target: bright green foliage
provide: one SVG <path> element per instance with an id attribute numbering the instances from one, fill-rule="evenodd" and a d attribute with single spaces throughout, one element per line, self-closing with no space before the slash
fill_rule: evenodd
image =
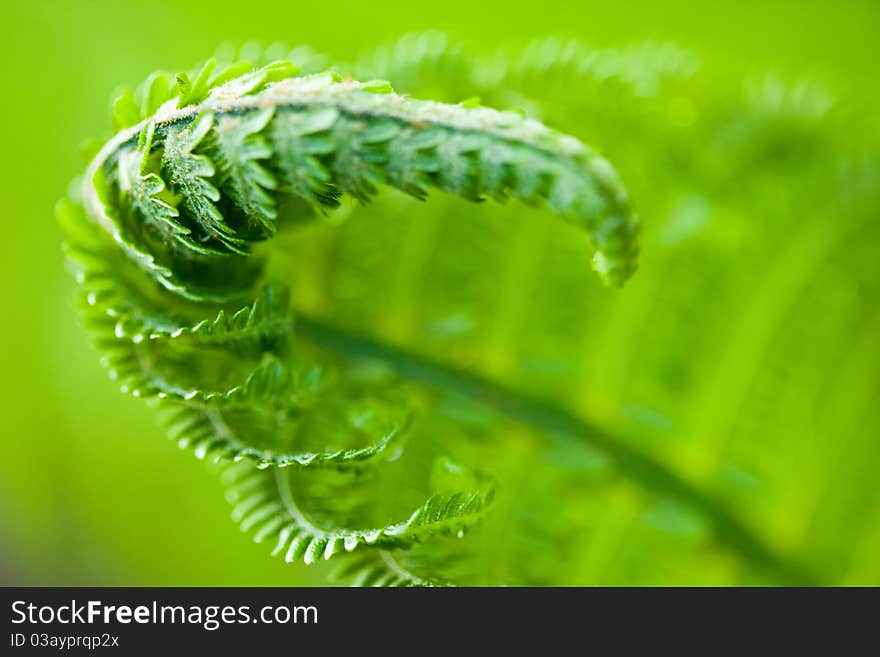
<path id="1" fill-rule="evenodd" d="M 879 464 L 872 382 L 879 370 L 875 316 L 861 300 L 876 297 L 880 270 L 868 247 L 879 208 L 875 132 L 854 145 L 839 135 L 832 100 L 817 87 L 766 78 L 739 94 L 703 78 L 693 57 L 666 44 L 602 51 L 551 39 L 537 41 L 521 53 L 479 58 L 432 32 L 366 53 L 350 68 L 363 82 L 323 69 L 327 60 L 306 49 L 213 59 L 190 74 L 156 75 L 112 104 L 118 132 L 91 161 L 80 201 L 58 204 L 86 313 L 109 370 L 124 390 L 162 406 L 173 438 L 201 458 L 222 462 L 235 522 L 289 562 L 339 561 L 338 580 L 364 585 L 655 583 L 808 583 L 880 576 L 853 543 L 875 544 L 870 482 L 857 477 L 837 486 L 849 469 L 828 465 L 823 453 Z M 638 200 L 658 211 L 647 221 L 646 271 L 623 289 L 603 290 L 626 282 L 637 269 L 639 227 L 619 175 L 598 152 L 541 121 L 606 143 Z M 818 399 L 828 370 L 840 377 L 831 410 L 813 415 L 783 392 L 798 384 Z M 852 351 L 794 352 L 786 336 L 852 345 Z M 794 453 L 812 470 L 827 498 L 784 468 Z M 859 530 L 834 539 L 835 513 L 860 518 Z M 732 316 L 717 299 L 743 289 Z M 749 242 L 759 212 L 765 242 Z M 728 226 L 706 238 L 702 229 L 713 221 Z M 800 431 L 812 437 L 801 446 L 791 441 Z"/>

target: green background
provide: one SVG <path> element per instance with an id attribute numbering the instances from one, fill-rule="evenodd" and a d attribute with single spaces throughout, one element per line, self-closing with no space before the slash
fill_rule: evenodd
<path id="1" fill-rule="evenodd" d="M 554 34 L 598 45 L 623 45 L 646 38 L 663 38 L 695 50 L 708 66 L 735 74 L 772 69 L 795 75 L 808 74 L 827 83 L 837 96 L 859 104 L 876 104 L 880 4 L 873 2 L 776 1 L 697 4 L 689 0 L 594 2 L 450 1 L 431 5 L 409 2 L 172 2 L 6 2 L 0 10 L 5 67 L 2 117 L 4 224 L 2 354 L 0 437 L 0 583 L 27 585 L 278 585 L 324 581 L 319 569 L 290 568 L 238 533 L 229 520 L 216 475 L 162 437 L 155 412 L 139 401 L 120 394 L 98 365 L 98 357 L 74 312 L 72 284 L 64 265 L 52 207 L 82 166 L 78 147 L 85 139 L 108 131 L 108 96 L 116 85 L 137 83 L 151 70 L 189 68 L 223 41 L 263 40 L 305 43 L 342 59 L 411 31 L 440 28 L 480 51 L 521 44 L 533 37 Z"/>

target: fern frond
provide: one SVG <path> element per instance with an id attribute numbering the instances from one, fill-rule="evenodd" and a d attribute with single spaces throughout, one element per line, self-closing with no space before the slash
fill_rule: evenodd
<path id="1" fill-rule="evenodd" d="M 403 521 L 370 528 L 355 528 L 328 526 L 313 521 L 297 502 L 291 486 L 290 474 L 279 470 L 260 471 L 251 467 L 233 466 L 227 471 L 226 478 L 229 485 L 227 498 L 233 505 L 233 520 L 240 523 L 242 531 L 256 530 L 254 537 L 257 542 L 270 538 L 277 540 L 273 555 L 283 554 L 288 563 L 301 560 L 308 564 L 366 546 L 389 549 L 404 548 L 432 539 L 461 536 L 465 530 L 478 521 L 490 506 L 494 495 L 494 482 L 486 481 L 481 488 L 472 491 L 435 494 Z"/>
<path id="2" fill-rule="evenodd" d="M 198 458 L 211 458 L 216 461 L 249 459 L 258 466 L 352 469 L 362 467 L 381 457 L 391 457 L 400 446 L 408 431 L 410 416 L 405 407 L 389 399 L 363 398 L 346 393 L 333 384 L 323 383 L 315 370 L 302 372 L 292 371 L 276 359 L 269 359 L 254 370 L 242 384 L 222 392 L 195 392 L 187 397 L 184 404 L 172 405 L 167 415 L 169 434 L 182 447 L 193 449 Z"/>
<path id="3" fill-rule="evenodd" d="M 356 82 L 332 73 L 295 77 L 298 69 L 287 61 L 267 62 L 256 47 L 250 64 L 242 64 L 243 53 L 211 60 L 191 74 L 154 74 L 138 91 L 121 95 L 114 104 L 115 121 L 124 128 L 95 155 L 83 182 L 84 213 L 74 202 L 58 206 L 82 291 L 83 311 L 109 370 L 125 393 L 157 399 L 165 410 L 170 436 L 201 459 L 239 463 L 228 470 L 235 519 L 258 540 L 273 538 L 286 560 L 312 562 L 363 547 L 376 548 L 375 561 L 355 560 L 360 582 L 425 586 L 440 582 L 410 573 L 389 551 L 461 535 L 484 517 L 494 498 L 494 480 L 450 474 L 461 487 L 419 491 L 403 520 L 387 521 L 404 511 L 381 511 L 369 501 L 374 488 L 394 479 L 391 469 L 421 411 L 434 403 L 387 368 L 341 353 L 334 357 L 297 330 L 298 316 L 276 263 L 283 256 L 281 228 L 340 205 L 344 194 L 366 205 L 389 186 L 423 201 L 433 189 L 470 201 L 518 199 L 529 205 L 544 206 L 584 231 L 595 253 L 592 265 L 606 284 L 621 284 L 636 270 L 638 226 L 625 189 L 608 162 L 582 143 L 515 112 L 500 112 L 470 103 L 450 105 L 401 97 L 383 80 Z M 434 43 L 423 54 L 440 65 L 446 45 Z M 356 478 L 332 483 L 327 473 Z"/>
<path id="4" fill-rule="evenodd" d="M 608 162 L 572 138 L 554 132 L 518 114 L 405 99 L 394 94 L 378 93 L 376 85 L 344 81 L 332 75 L 284 79 L 253 95 L 244 95 L 238 78 L 217 88 L 204 106 L 193 106 L 162 117 L 164 138 L 162 171 L 190 217 L 199 228 L 208 254 L 247 253 L 245 237 L 237 233 L 238 222 L 225 221 L 216 204 L 221 200 L 221 193 L 209 180 L 217 172 L 211 159 L 195 150 L 209 136 L 216 141 L 215 114 L 262 110 L 266 103 L 276 107 L 276 121 L 282 121 L 282 111 L 306 112 L 306 116 L 286 120 L 293 140 L 280 149 L 280 166 L 286 171 L 288 187 L 303 195 L 331 182 L 363 201 L 374 194 L 378 185 L 389 184 L 420 195 L 425 187 L 436 187 L 474 201 L 488 195 L 500 199 L 510 195 L 530 203 L 542 202 L 586 231 L 597 250 L 593 265 L 606 282 L 620 284 L 634 272 L 637 253 L 637 223 L 629 206 L 628 195 Z M 117 138 L 92 164 L 96 171 L 131 146 Z M 85 190 L 93 213 L 102 214 L 95 191 Z M 314 136 L 303 149 L 299 141 L 304 132 Z M 275 133 L 274 143 L 289 132 Z M 254 90 L 244 83 L 246 93 Z"/>
<path id="5" fill-rule="evenodd" d="M 235 346 L 240 349 L 249 344 L 259 351 L 259 343 L 287 334 L 292 330 L 289 302 L 287 291 L 267 286 L 248 304 L 231 313 L 221 308 L 213 319 L 204 319 L 191 326 L 184 326 L 178 321 L 153 315 L 145 315 L 121 303 L 113 304 L 113 314 L 126 318 L 115 325 L 115 336 L 138 342 L 146 340 L 156 341 L 160 340 L 184 342 L 191 345 L 218 346 Z"/>
<path id="6" fill-rule="evenodd" d="M 356 59 L 354 79 L 310 50 L 248 44 L 184 75 L 156 74 L 112 105 L 119 133 L 96 152 L 72 200 L 58 204 L 86 323 L 123 391 L 156 399 L 169 421 L 171 435 L 199 458 L 236 462 L 229 474 L 236 521 L 294 562 L 341 557 L 342 571 L 361 585 L 497 584 L 810 583 L 863 571 L 877 541 L 856 525 L 842 531 L 829 511 L 862 518 L 872 503 L 870 433 L 877 317 L 863 303 L 877 296 L 875 122 L 836 111 L 831 95 L 814 85 L 762 78 L 744 90 L 696 72 L 696 58 L 664 43 L 596 50 L 574 41 L 540 38 L 521 52 L 476 56 L 440 33 L 411 36 Z M 626 191 L 607 159 L 529 116 L 571 131 L 588 124 L 654 217 L 652 275 L 621 296 L 595 286 L 589 262 L 607 284 L 622 284 L 636 269 L 639 229 Z M 492 485 L 453 463 L 490 464 L 500 492 L 488 513 Z M 792 475 L 785 437 L 796 437 L 808 480 Z M 837 489 L 846 466 L 859 461 L 858 477 Z M 835 388 L 829 410 L 818 408 L 824 387 Z M 806 391 L 812 411 L 795 395 L 778 395 L 780 389 Z M 840 349 L 802 350 L 831 338 Z"/>

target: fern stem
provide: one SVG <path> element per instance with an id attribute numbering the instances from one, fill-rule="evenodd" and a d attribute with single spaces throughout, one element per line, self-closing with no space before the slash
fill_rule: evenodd
<path id="1" fill-rule="evenodd" d="M 549 438 L 571 444 L 589 445 L 602 451 L 613 460 L 621 473 L 658 492 L 674 497 L 705 515 L 712 523 L 719 540 L 730 549 L 752 564 L 768 571 L 790 585 L 815 585 L 820 582 L 817 576 L 779 554 L 744 524 L 726 504 L 711 493 L 691 483 L 662 463 L 625 444 L 622 440 L 566 410 L 540 399 L 528 396 L 475 373 L 453 367 L 412 352 L 377 341 L 365 335 L 343 330 L 314 318 L 297 313 L 297 329 L 299 334 L 320 347 L 351 359 L 376 359 L 392 365 L 402 377 L 438 391 L 449 392 L 482 402 L 512 419 L 539 430 Z"/>

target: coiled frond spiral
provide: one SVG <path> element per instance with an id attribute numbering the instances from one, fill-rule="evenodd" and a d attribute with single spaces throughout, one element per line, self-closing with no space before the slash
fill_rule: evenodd
<path id="1" fill-rule="evenodd" d="M 301 318 L 291 304 L 289 290 L 297 282 L 277 279 L 272 262 L 298 256 L 285 252 L 280 235 L 320 220 L 349 199 L 365 204 L 387 187 L 422 200 L 441 191 L 467 201 L 516 199 L 530 205 L 545 206 L 581 230 L 594 252 L 592 266 L 606 285 L 622 285 L 636 270 L 639 228 L 626 191 L 609 162 L 575 138 L 554 131 L 520 113 L 412 99 L 395 93 L 386 81 L 357 82 L 334 73 L 301 74 L 291 61 L 219 64 L 212 60 L 191 74 L 153 74 L 137 92 L 121 94 L 112 107 L 119 132 L 100 149 L 90 163 L 75 199 L 62 201 L 58 211 L 68 235 L 67 252 L 75 264 L 88 323 L 95 332 L 110 374 L 133 396 L 155 399 L 165 410 L 172 437 L 199 457 L 230 464 L 225 473 L 235 520 L 258 541 L 271 539 L 285 560 L 313 562 L 367 547 L 379 552 L 355 561 L 362 583 L 425 585 L 441 583 L 429 573 L 417 576 L 392 559 L 391 551 L 462 535 L 489 511 L 496 486 L 490 474 L 472 471 L 437 454 L 422 501 L 407 490 L 395 517 L 370 505 L 376 481 L 400 459 L 423 403 L 393 368 L 371 367 L 309 341 L 298 332 Z"/>

